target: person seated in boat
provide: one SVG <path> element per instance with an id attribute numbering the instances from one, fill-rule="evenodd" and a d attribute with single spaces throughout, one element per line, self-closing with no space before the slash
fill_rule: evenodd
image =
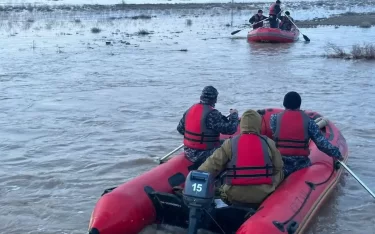
<path id="1" fill-rule="evenodd" d="M 315 143 L 318 149 L 326 154 L 339 160 L 343 159 L 341 154 L 339 148 L 333 145 L 324 137 L 315 121 L 308 116 L 304 111 L 300 110 L 301 103 L 302 101 L 300 95 L 296 92 L 292 91 L 287 93 L 284 98 L 283 105 L 285 109 L 283 112 L 271 115 L 270 120 L 270 125 L 273 135 L 273 139 L 276 143 L 276 146 L 283 157 L 285 178 L 292 173 L 301 169 L 311 166 L 311 162 L 308 156 L 310 155 L 309 146 L 310 138 Z"/>
<path id="2" fill-rule="evenodd" d="M 263 21 L 268 18 L 263 15 L 263 11 L 260 9 L 259 9 L 257 14 L 254 15 L 249 19 L 249 23 L 253 25 L 253 29 L 257 29 L 258 28 L 263 27 Z"/>
<path id="3" fill-rule="evenodd" d="M 182 135 L 184 135 L 184 151 L 187 158 L 198 166 L 205 161 L 207 157 L 211 155 L 221 145 L 220 138 L 220 133 L 229 135 L 234 134 L 237 130 L 239 122 L 238 112 L 235 108 L 230 110 L 230 114 L 228 118 L 220 113 L 219 111 L 214 108 L 217 101 L 218 93 L 217 89 L 212 86 L 206 86 L 202 91 L 200 98 L 200 102 L 193 105 L 184 113 L 177 127 L 177 131 Z"/>
<path id="4" fill-rule="evenodd" d="M 286 11 L 285 14 L 285 16 L 282 16 L 280 24 L 280 26 L 279 26 L 281 30 L 291 31 L 292 27 L 294 26 L 292 22 L 294 22 L 294 19 L 290 16 L 290 12 L 288 11 Z"/>
<path id="5" fill-rule="evenodd" d="M 267 196 L 271 194 L 282 181 L 284 177 L 283 172 L 283 163 L 281 155 L 277 149 L 273 140 L 264 136 L 260 135 L 262 118 L 255 110 L 248 110 L 241 116 L 240 127 L 241 134 L 226 140 L 221 147 L 214 152 L 197 170 L 209 172 L 217 175 L 225 170 L 224 179 L 224 183 L 220 188 L 220 198 L 228 205 L 242 205 L 246 204 L 258 206 Z M 259 169 L 250 169 L 250 167 L 259 167 Z M 241 175 L 241 177 L 236 177 L 236 175 Z"/>
<path id="6" fill-rule="evenodd" d="M 278 19 L 282 20 L 281 19 L 281 2 L 282 1 L 278 0 L 270 6 L 269 14 L 269 18 L 270 28 L 278 28 Z"/>

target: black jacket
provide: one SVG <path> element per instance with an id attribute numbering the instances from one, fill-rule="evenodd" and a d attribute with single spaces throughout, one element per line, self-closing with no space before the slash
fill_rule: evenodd
<path id="1" fill-rule="evenodd" d="M 263 20 L 267 18 L 268 17 L 263 16 L 265 15 L 260 16 L 257 14 L 256 14 L 254 15 L 249 19 L 249 23 L 251 24 L 254 24 L 253 27 L 253 29 L 260 28 L 258 27 L 263 27 L 263 23 L 262 19 Z M 255 24 L 253 23 L 255 23 L 260 21 L 262 22 Z"/>

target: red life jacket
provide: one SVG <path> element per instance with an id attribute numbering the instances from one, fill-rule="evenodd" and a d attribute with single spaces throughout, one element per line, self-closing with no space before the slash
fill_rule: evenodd
<path id="1" fill-rule="evenodd" d="M 309 148 L 309 142 L 310 138 L 308 132 L 308 127 L 310 119 L 303 111 L 299 111 L 285 110 L 277 115 L 277 119 L 276 130 L 273 138 L 275 142 L 278 149 L 283 156 L 309 156 L 310 153 Z"/>
<path id="2" fill-rule="evenodd" d="M 275 10 L 276 3 L 274 3 L 270 6 L 269 15 L 276 15 Z"/>
<path id="3" fill-rule="evenodd" d="M 255 134 L 241 134 L 231 139 L 232 158 L 227 167 L 226 184 L 233 185 L 252 185 L 273 184 L 273 166 L 268 149 L 269 147 L 265 137 Z"/>
<path id="4" fill-rule="evenodd" d="M 184 145 L 188 147 L 193 149 L 204 150 L 209 150 L 221 145 L 220 144 L 220 133 L 206 127 L 206 119 L 208 114 L 214 109 L 212 106 L 198 103 L 193 105 L 187 112 L 185 116 L 185 126 L 184 141 Z"/>

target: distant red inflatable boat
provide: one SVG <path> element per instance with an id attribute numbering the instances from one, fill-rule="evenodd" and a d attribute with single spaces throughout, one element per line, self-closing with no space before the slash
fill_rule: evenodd
<path id="1" fill-rule="evenodd" d="M 295 30 L 289 31 L 281 30 L 277 28 L 265 28 L 261 27 L 251 31 L 248 33 L 247 38 L 249 42 L 260 42 L 281 43 L 289 43 L 297 41 L 299 37 L 299 30 Z"/>
<path id="2" fill-rule="evenodd" d="M 254 209 L 240 209 L 230 206 L 222 208 L 215 208 L 215 220 L 220 226 L 221 232 L 243 234 L 259 234 L 304 233 L 310 222 L 336 185 L 343 170 L 334 160 L 318 150 L 315 144 L 311 140 L 309 147 L 311 152 L 310 156 L 313 166 L 297 171 L 284 180 L 274 193 L 269 196 L 260 206 Z M 186 227 L 189 214 L 181 215 L 185 209 L 182 202 L 173 193 L 172 187 L 177 186 L 183 186 L 189 171 L 197 169 L 180 153 L 165 163 L 158 166 L 138 177 L 115 188 L 106 190 L 97 203 L 91 217 L 89 225 L 89 234 L 136 234 L 149 225 L 156 223 L 164 223 Z M 338 146 L 346 162 L 348 155 L 348 147 L 345 139 L 336 126 L 328 120 L 326 125 L 320 130 L 333 145 Z M 269 121 L 271 114 L 278 113 L 283 109 L 263 109 L 262 134 L 273 137 L 269 126 Z M 321 117 L 317 112 L 305 111 L 313 120 Z M 214 231 L 217 224 L 205 228 Z M 223 140 L 232 136 L 222 135 Z"/>

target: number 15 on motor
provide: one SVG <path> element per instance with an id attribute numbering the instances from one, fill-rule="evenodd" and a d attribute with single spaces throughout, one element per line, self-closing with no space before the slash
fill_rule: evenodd
<path id="1" fill-rule="evenodd" d="M 202 184 L 193 183 L 192 186 L 194 192 L 201 192 L 202 190 Z"/>

